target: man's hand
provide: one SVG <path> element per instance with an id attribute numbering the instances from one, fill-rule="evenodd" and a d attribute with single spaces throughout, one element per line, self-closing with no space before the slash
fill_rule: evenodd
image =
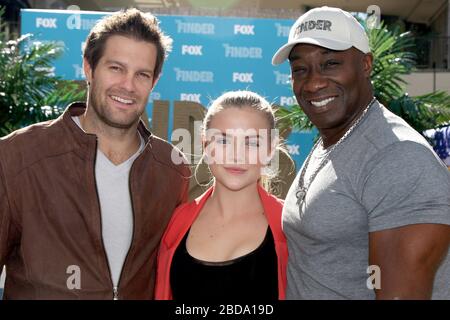
<path id="1" fill-rule="evenodd" d="M 441 224 L 417 224 L 396 228 L 369 233 L 369 264 L 379 266 L 381 273 L 381 289 L 375 289 L 376 299 L 430 299 L 432 294 L 433 283 L 436 272 L 440 264 L 447 254 L 450 242 L 450 226 Z"/>

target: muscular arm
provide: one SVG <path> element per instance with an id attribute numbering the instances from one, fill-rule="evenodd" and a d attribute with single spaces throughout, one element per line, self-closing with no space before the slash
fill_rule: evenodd
<path id="1" fill-rule="evenodd" d="M 443 259 L 447 254 L 450 242 L 450 226 L 442 224 L 415 224 L 397 228 L 373 232 L 369 233 L 369 264 L 379 266 L 381 274 L 381 289 L 375 289 L 376 299 L 430 299 L 432 294 L 432 290 L 435 273 Z"/>

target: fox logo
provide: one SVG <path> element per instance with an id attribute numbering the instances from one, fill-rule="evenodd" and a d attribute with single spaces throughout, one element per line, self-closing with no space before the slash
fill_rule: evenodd
<path id="1" fill-rule="evenodd" d="M 188 55 L 201 56 L 203 55 L 202 50 L 203 46 L 197 45 L 182 45 L 182 55 Z"/>
<path id="2" fill-rule="evenodd" d="M 57 19 L 55 18 L 36 18 L 36 27 L 38 28 L 42 27 L 43 28 L 57 28 L 57 24 L 56 23 Z"/>
<path id="3" fill-rule="evenodd" d="M 255 26 L 253 25 L 234 25 L 234 34 L 251 35 L 255 35 L 255 31 L 254 30 Z"/>
<path id="4" fill-rule="evenodd" d="M 233 73 L 232 80 L 234 82 L 249 83 L 253 83 L 253 73 Z"/>

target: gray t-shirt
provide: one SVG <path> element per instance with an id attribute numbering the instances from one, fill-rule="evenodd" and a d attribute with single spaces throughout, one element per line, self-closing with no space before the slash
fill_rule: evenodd
<path id="1" fill-rule="evenodd" d="M 141 143 L 138 151 L 127 160 L 119 165 L 113 164 L 98 148 L 96 159 L 95 170 L 97 189 L 100 203 L 102 224 L 102 236 L 110 268 L 113 284 L 116 288 L 118 284 L 122 268 L 127 254 L 131 244 L 133 231 L 133 217 L 130 193 L 129 190 L 129 175 L 132 164 L 145 147 L 144 139 L 139 135 Z M 79 127 L 82 128 L 78 117 L 71 117 Z"/>
<path id="2" fill-rule="evenodd" d="M 288 193 L 282 215 L 283 227 L 287 237 L 289 253 L 287 276 L 287 299 L 375 299 L 374 290 L 367 287 L 367 280 L 372 273 L 367 273 L 369 250 L 369 232 L 378 231 L 412 224 L 425 223 L 450 224 L 450 173 L 433 151 L 425 139 L 403 120 L 376 102 L 359 125 L 343 143 L 330 154 L 330 160 L 318 174 L 309 188 L 303 207 L 303 213 L 300 217 L 296 196 L 299 174 L 295 179 Z M 436 274 L 433 291 L 433 299 L 450 299 L 450 252 Z M 327 151 L 319 148 L 313 155 L 305 177 L 307 182 L 314 168 Z"/>

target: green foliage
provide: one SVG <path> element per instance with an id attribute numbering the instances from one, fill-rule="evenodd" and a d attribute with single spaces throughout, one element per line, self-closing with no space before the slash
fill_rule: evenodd
<path id="1" fill-rule="evenodd" d="M 308 131 L 314 128 L 313 124 L 311 123 L 306 115 L 301 108 L 297 104 L 297 106 L 284 107 L 280 107 L 276 109 L 277 126 L 281 136 L 287 137 L 289 133 L 292 129 L 303 131 L 303 130 Z"/>
<path id="2" fill-rule="evenodd" d="M 412 98 L 406 94 L 392 101 L 389 105 L 389 109 L 401 117 L 419 132 L 438 127 L 447 124 L 450 120 L 450 97 L 447 93 L 441 91 L 430 93 Z"/>
<path id="3" fill-rule="evenodd" d="M 417 57 L 413 51 L 415 41 L 409 32 L 401 33 L 398 28 L 390 30 L 382 23 L 379 29 L 372 29 L 368 32 L 370 45 L 374 60 L 371 77 L 375 95 L 380 102 L 393 112 L 401 117 L 420 133 L 427 129 L 435 128 L 450 122 L 450 97 L 446 92 L 440 91 L 419 96 L 411 97 L 404 90 L 406 83 L 401 77 L 414 71 Z M 277 113 L 280 125 L 280 132 L 287 128 L 293 128 L 301 130 L 309 130 L 314 127 L 298 105 L 287 107 L 280 107 Z"/>
<path id="4" fill-rule="evenodd" d="M 411 51 L 414 46 L 414 41 L 409 32 L 399 33 L 397 28 L 393 31 L 389 31 L 382 23 L 379 29 L 373 29 L 369 31 L 369 43 L 374 59 L 373 68 L 371 77 L 375 95 L 379 101 L 388 106 L 390 102 L 403 96 L 406 83 L 400 76 L 412 73 L 417 56 Z"/>
<path id="5" fill-rule="evenodd" d="M 6 41 L 4 33 L 0 33 L 0 136 L 5 135 L 15 130 L 37 122 L 53 119 L 59 116 L 67 105 L 71 102 L 83 99 L 85 94 L 78 84 L 70 81 L 65 81 L 52 75 L 52 62 L 62 53 L 62 48 L 50 43 L 31 42 L 32 35 L 26 35 L 14 40 Z M 0 9 L 0 16 L 3 14 Z"/>

